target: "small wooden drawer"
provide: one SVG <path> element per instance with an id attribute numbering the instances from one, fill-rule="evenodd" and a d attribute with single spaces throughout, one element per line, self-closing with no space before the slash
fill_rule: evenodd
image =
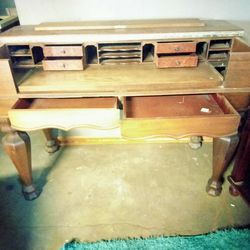
<path id="1" fill-rule="evenodd" d="M 84 68 L 83 59 L 46 59 L 42 61 L 43 69 L 48 71 L 61 70 L 83 70 Z"/>
<path id="2" fill-rule="evenodd" d="M 47 57 L 82 57 L 83 55 L 83 47 L 81 46 L 45 46 L 43 49 L 44 56 Z"/>
<path id="3" fill-rule="evenodd" d="M 198 56 L 194 54 L 190 55 L 174 56 L 159 56 L 156 61 L 156 64 L 158 68 L 170 68 L 189 67 L 196 67 L 198 63 Z"/>
<path id="4" fill-rule="evenodd" d="M 191 53 L 196 52 L 196 42 L 178 42 L 174 43 L 157 43 L 157 47 L 156 52 L 157 54 L 161 54 L 184 53 Z"/>
<path id="5" fill-rule="evenodd" d="M 167 136 L 177 138 L 194 135 L 200 135 L 214 137 L 218 137 L 230 135 L 237 133 L 240 117 L 238 113 L 234 109 L 224 96 L 220 95 L 186 95 L 182 96 L 165 96 L 131 97 L 126 97 L 124 104 L 124 111 L 122 123 L 121 122 L 122 135 L 126 137 L 138 138 L 141 137 L 148 137 Z"/>
<path id="6" fill-rule="evenodd" d="M 13 107 L 8 113 L 12 128 L 22 131 L 29 131 L 47 128 L 56 128 L 64 130 L 68 130 L 74 128 L 81 127 L 97 129 L 112 129 L 119 127 L 120 117 L 120 111 L 117 107 L 117 98 L 113 97 L 108 98 L 84 98 L 40 99 L 19 99 Z"/>

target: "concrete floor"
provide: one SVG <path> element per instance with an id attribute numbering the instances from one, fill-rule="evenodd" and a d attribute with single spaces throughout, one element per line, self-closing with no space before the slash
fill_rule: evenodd
<path id="1" fill-rule="evenodd" d="M 63 148 L 54 155 L 49 155 L 43 150 L 44 138 L 40 132 L 31 133 L 34 176 L 34 180 L 38 187 L 43 189 L 41 196 L 36 201 L 28 202 L 23 199 L 15 169 L 8 158 L 0 147 L 0 249 L 30 250 L 58 249 L 66 242 L 76 238 L 85 241 L 94 241 L 102 239 L 135 237 L 155 235 L 188 235 L 206 233 L 221 228 L 250 224 L 250 209 L 239 197 L 235 198 L 229 195 L 227 180 L 224 185 L 223 192 L 220 197 L 214 198 L 207 195 L 205 189 L 207 181 L 211 174 L 212 143 L 204 143 L 203 147 L 196 151 L 190 149 L 186 143 L 152 144 L 102 145 L 88 145 Z"/>

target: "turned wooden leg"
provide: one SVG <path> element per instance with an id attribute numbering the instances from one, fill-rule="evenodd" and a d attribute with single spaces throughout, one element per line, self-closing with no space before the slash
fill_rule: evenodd
<path id="1" fill-rule="evenodd" d="M 32 183 L 31 157 L 31 150 L 30 139 L 27 133 L 22 132 L 18 132 L 10 129 L 10 131 L 4 136 L 2 140 L 4 148 L 7 154 L 8 154 L 16 168 L 18 172 L 23 186 L 22 189 L 24 196 L 26 200 L 32 200 L 36 199 L 39 195 L 39 193 L 35 188 Z"/>
<path id="2" fill-rule="evenodd" d="M 202 137 L 200 136 L 191 136 L 190 139 L 189 145 L 191 149 L 197 150 L 198 149 L 202 146 Z"/>
<path id="3" fill-rule="evenodd" d="M 209 180 L 207 185 L 206 190 L 209 195 L 216 196 L 220 195 L 220 194 L 222 190 L 222 183 L 223 175 L 234 153 L 238 143 L 239 139 L 238 140 L 238 135 L 235 135 L 230 137 L 214 138 L 213 143 L 213 169 L 212 176 Z"/>
<path id="4" fill-rule="evenodd" d="M 53 139 L 52 133 L 52 129 L 50 128 L 46 129 L 44 129 L 43 132 L 46 138 L 45 150 L 49 153 L 53 153 L 57 151 L 58 151 L 59 147 L 59 145 L 56 139 L 54 137 Z"/>

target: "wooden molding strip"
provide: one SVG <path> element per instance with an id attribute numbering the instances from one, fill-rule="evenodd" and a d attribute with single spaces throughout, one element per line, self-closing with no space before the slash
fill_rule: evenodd
<path id="1" fill-rule="evenodd" d="M 205 26 L 205 23 L 199 19 L 168 19 L 146 20 L 131 20 L 109 21 L 92 21 L 70 22 L 48 22 L 42 23 L 35 27 L 35 30 L 37 31 L 70 30 L 92 30 L 115 29 L 129 29 L 134 28 L 132 29 L 143 28 L 156 28 L 179 27 L 200 27 Z"/>

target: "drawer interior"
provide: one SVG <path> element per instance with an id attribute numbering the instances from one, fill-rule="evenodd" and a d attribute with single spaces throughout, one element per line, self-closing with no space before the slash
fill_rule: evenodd
<path id="1" fill-rule="evenodd" d="M 14 109 L 29 109 L 33 110 L 40 109 L 88 109 L 109 108 L 117 108 L 117 98 L 113 97 L 108 97 L 106 98 L 67 98 L 61 99 L 57 98 L 49 99 L 38 98 L 36 99 L 19 99 L 18 101 L 13 108 Z"/>
<path id="2" fill-rule="evenodd" d="M 131 97 L 127 97 L 124 104 L 124 114 L 125 118 L 162 118 L 169 117 L 204 116 L 214 116 L 235 113 L 231 106 L 224 97 L 216 95 L 179 95 L 177 96 L 151 96 Z"/>

